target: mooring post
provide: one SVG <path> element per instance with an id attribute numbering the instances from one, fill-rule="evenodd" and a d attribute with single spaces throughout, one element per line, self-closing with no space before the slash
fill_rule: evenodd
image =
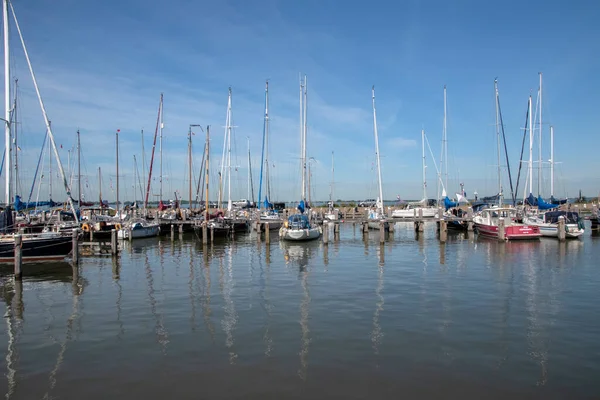
<path id="1" fill-rule="evenodd" d="M 73 264 L 78 264 L 79 259 L 79 255 L 78 238 L 79 234 L 78 229 L 73 229 L 72 234 L 72 260 Z"/>
<path id="2" fill-rule="evenodd" d="M 208 223 L 204 222 L 202 224 L 202 242 L 205 246 L 207 244 L 208 240 L 207 224 Z"/>
<path id="3" fill-rule="evenodd" d="M 261 240 L 261 233 L 262 223 L 259 221 L 256 222 L 256 227 L 255 229 L 257 233 L 257 241 L 260 242 Z"/>
<path id="4" fill-rule="evenodd" d="M 329 237 L 329 223 L 325 222 L 323 225 L 323 234 L 322 232 L 323 238 L 322 238 L 324 246 L 325 245 L 328 245 Z"/>
<path id="5" fill-rule="evenodd" d="M 270 243 L 270 229 L 269 222 L 265 222 L 264 224 L 265 232 L 265 242 L 268 246 Z"/>
<path id="6" fill-rule="evenodd" d="M 22 279 L 22 236 L 18 234 L 14 236 L 14 277 L 17 281 Z"/>
<path id="7" fill-rule="evenodd" d="M 363 221 L 362 226 L 362 230 L 364 234 L 368 234 L 368 221 Z"/>
<path id="8" fill-rule="evenodd" d="M 116 256 L 118 251 L 117 234 L 117 233 L 116 229 L 112 229 L 111 232 L 111 254 L 114 256 Z"/>
<path id="9" fill-rule="evenodd" d="M 564 216 L 559 216 L 558 219 L 558 226 L 557 228 L 558 232 L 558 237 L 559 241 L 563 241 L 566 239 L 566 235 L 565 220 Z"/>
<path id="10" fill-rule="evenodd" d="M 179 234 L 183 234 L 183 224 L 179 224 L 178 226 L 178 230 Z"/>
<path id="11" fill-rule="evenodd" d="M 210 230 L 210 242 L 213 243 L 214 243 L 214 225 L 211 225 Z"/>
<path id="12" fill-rule="evenodd" d="M 89 224 L 89 240 L 92 241 L 93 241 L 93 237 L 94 227 L 92 224 Z"/>
<path id="13" fill-rule="evenodd" d="M 443 219 L 439 221 L 439 235 L 440 241 L 441 243 L 445 243 L 447 240 L 447 221 Z"/>
<path id="14" fill-rule="evenodd" d="M 174 241 L 175 233 L 175 228 L 174 224 L 172 224 L 170 225 L 171 241 Z"/>
<path id="15" fill-rule="evenodd" d="M 504 240 L 505 238 L 505 222 L 504 218 L 499 218 L 498 223 L 498 239 L 500 240 Z"/>
<path id="16" fill-rule="evenodd" d="M 380 235 L 379 236 L 379 240 L 380 244 L 383 244 L 385 241 L 385 221 L 381 220 L 379 222 L 379 231 Z"/>

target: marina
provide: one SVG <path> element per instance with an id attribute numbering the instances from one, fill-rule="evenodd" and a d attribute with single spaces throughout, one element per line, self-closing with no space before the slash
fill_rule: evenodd
<path id="1" fill-rule="evenodd" d="M 266 399 L 454 398 L 459 399 L 600 399 L 600 322 L 596 316 L 600 279 L 600 198 L 594 118 L 597 109 L 594 37 L 600 37 L 593 11 L 551 4 L 495 5 L 373 3 L 359 9 L 321 4 L 226 4 L 106 2 L 35 3 L 1 0 L 4 73 L 4 150 L 0 164 L 0 304 L 4 307 L 4 324 L 0 332 L 0 391 L 6 399 Z"/>
<path id="2" fill-rule="evenodd" d="M 186 397 L 201 384 L 203 394 L 212 398 L 261 398 L 267 390 L 292 398 L 321 395 L 323 389 L 351 398 L 386 395 L 391 390 L 418 396 L 447 395 L 528 398 L 593 398 L 598 391 L 597 334 L 600 327 L 593 316 L 598 276 L 595 262 L 600 250 L 600 243 L 595 235 L 565 242 L 544 238 L 537 242 L 505 242 L 479 238 L 473 233 L 449 233 L 447 243 L 439 243 L 434 223 L 426 224 L 424 231 L 416 233 L 412 223 L 399 222 L 381 247 L 378 232 L 362 233 L 358 224 L 343 223 L 324 240 L 298 244 L 278 240 L 276 235 L 259 243 L 255 232 L 203 246 L 191 233 L 121 242 L 118 257 L 82 257 L 77 268 L 65 263 L 26 270 L 22 281 L 13 280 L 9 269 L 0 281 L 7 328 L 0 333 L 1 342 L 6 344 L 6 373 L 0 387 L 11 399 L 84 397 L 92 399 L 126 394 L 154 398 L 167 396 Z M 223 388 L 224 377 L 237 383 Z"/>

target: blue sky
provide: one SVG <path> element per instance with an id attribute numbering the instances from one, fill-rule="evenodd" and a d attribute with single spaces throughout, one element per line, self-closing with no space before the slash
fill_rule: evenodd
<path id="1" fill-rule="evenodd" d="M 591 197 L 600 191 L 597 114 L 600 103 L 598 6 L 594 1 L 429 2 L 239 1 L 104 2 L 13 0 L 58 142 L 63 145 L 62 160 L 67 165 L 67 148 L 73 147 L 76 129 L 81 129 L 87 197 L 97 198 L 97 166 L 102 166 L 104 198 L 114 198 L 114 132 L 121 129 L 122 196 L 132 197 L 133 154 L 141 158 L 141 128 L 145 133 L 148 160 L 160 93 L 164 92 L 164 155 L 165 193 L 180 190 L 187 199 L 186 140 L 189 124 L 212 125 L 212 166 L 220 162 L 228 89 L 232 86 L 238 177 L 234 177 L 233 197 L 246 197 L 246 138 L 250 137 L 256 188 L 262 132 L 265 78 L 270 80 L 271 147 L 273 198 L 280 201 L 299 199 L 299 159 L 298 72 L 307 73 L 309 85 L 308 155 L 314 157 L 312 181 L 313 199 L 328 199 L 331 174 L 331 151 L 335 151 L 335 198 L 352 199 L 376 197 L 375 155 L 370 90 L 375 85 L 385 199 L 417 199 L 421 197 L 421 129 L 425 129 L 435 157 L 439 159 L 443 116 L 443 85 L 448 87 L 449 192 L 455 192 L 462 181 L 468 193 L 492 194 L 496 192 L 494 105 L 493 81 L 497 76 L 511 164 L 516 175 L 528 96 L 538 88 L 538 72 L 543 72 L 544 159 L 549 159 L 549 125 L 555 127 L 556 179 L 556 196 L 575 196 L 580 188 Z M 22 127 L 21 179 L 28 192 L 43 137 L 44 127 L 14 28 L 12 32 L 13 73 L 20 78 Z M 428 153 L 428 195 L 435 197 L 435 169 Z M 200 164 L 203 136 L 199 131 L 194 139 L 196 168 Z M 543 195 L 549 195 L 548 170 L 545 166 Z M 54 180 L 53 198 L 59 200 L 58 179 Z"/>

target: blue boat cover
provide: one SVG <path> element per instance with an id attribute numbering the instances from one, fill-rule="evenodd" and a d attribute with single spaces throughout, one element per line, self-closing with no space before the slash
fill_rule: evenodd
<path id="1" fill-rule="evenodd" d="M 538 205 L 538 209 L 543 210 L 551 209 L 554 208 L 558 207 L 558 204 L 555 204 L 547 203 L 543 200 L 541 196 L 538 196 L 537 201 Z"/>
<path id="2" fill-rule="evenodd" d="M 53 207 L 57 205 L 59 204 L 52 201 L 53 200 L 48 201 L 38 202 L 23 202 L 21 201 L 21 197 L 17 195 L 15 198 L 14 206 L 16 211 L 20 211 L 31 208 L 40 207 Z"/>
<path id="3" fill-rule="evenodd" d="M 270 203 L 267 196 L 266 196 L 264 201 L 263 204 L 266 210 L 267 209 L 272 209 L 273 207 L 273 203 Z M 249 201 L 248 204 L 249 206 Z"/>
<path id="4" fill-rule="evenodd" d="M 299 207 L 297 207 L 300 212 L 301 213 L 303 214 L 305 210 L 305 205 L 304 200 L 301 200 L 298 206 Z"/>
<path id="5" fill-rule="evenodd" d="M 458 202 L 454 202 L 452 201 L 446 196 L 444 199 L 444 205 L 446 210 L 450 209 L 448 208 L 456 207 L 458 206 Z"/>
<path id="6" fill-rule="evenodd" d="M 288 227 L 294 229 L 308 229 L 310 228 L 310 224 L 309 220 L 307 216 L 303 214 L 295 214 L 288 217 Z"/>

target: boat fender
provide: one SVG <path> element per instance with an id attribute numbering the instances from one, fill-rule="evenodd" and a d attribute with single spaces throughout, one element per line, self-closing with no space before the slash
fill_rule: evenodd
<path id="1" fill-rule="evenodd" d="M 288 221 L 285 221 L 284 224 L 284 226 L 287 230 L 288 226 Z"/>
<path id="2" fill-rule="evenodd" d="M 116 223 L 115 225 L 115 229 L 118 231 L 121 230 L 122 227 L 120 223 Z"/>
<path id="3" fill-rule="evenodd" d="M 89 232 L 90 230 L 90 225 L 87 223 L 82 224 L 82 228 L 81 226 L 83 232 Z"/>

